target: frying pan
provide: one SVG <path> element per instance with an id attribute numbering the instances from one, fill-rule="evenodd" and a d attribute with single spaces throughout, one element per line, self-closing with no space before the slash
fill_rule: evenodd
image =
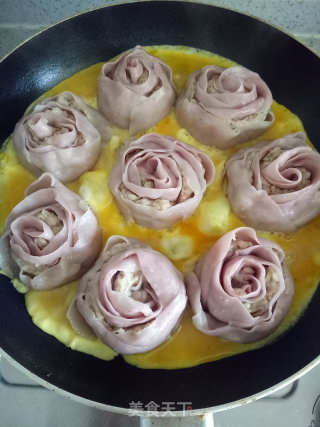
<path id="1" fill-rule="evenodd" d="M 136 45 L 186 45 L 211 51 L 234 60 L 260 74 L 270 87 L 276 100 L 290 109 L 300 117 L 311 140 L 320 148 L 319 135 L 320 88 L 319 84 L 320 60 L 315 54 L 286 34 L 254 18 L 232 11 L 200 3 L 165 1 L 151 1 L 114 5 L 89 12 L 64 21 L 39 34 L 18 48 L 0 63 L 0 141 L 4 141 L 29 104 L 45 91 L 76 72 L 95 63 L 107 60 Z M 202 410 L 232 403 L 264 391 L 320 362 L 320 289 L 317 290 L 305 313 L 295 326 L 274 343 L 264 348 L 192 368 L 177 370 L 143 370 L 127 364 L 119 357 L 108 363 L 91 356 L 71 350 L 34 326 L 25 308 L 23 295 L 17 293 L 7 278 L 0 276 L 0 344 L 3 353 L 21 367 L 30 372 L 49 387 L 92 402 L 99 407 L 117 411 L 128 410 L 130 402 L 192 402 L 193 410 Z"/>

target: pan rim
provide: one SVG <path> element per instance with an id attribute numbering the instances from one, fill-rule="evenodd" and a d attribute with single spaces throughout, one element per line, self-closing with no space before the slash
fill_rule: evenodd
<path id="1" fill-rule="evenodd" d="M 121 5 L 139 3 L 155 3 L 159 2 L 176 3 L 183 3 L 198 4 L 226 10 L 247 16 L 253 19 L 261 22 L 266 25 L 268 25 L 292 38 L 307 49 L 320 58 L 320 52 L 309 46 L 304 42 L 287 30 L 280 26 L 264 19 L 238 9 L 219 5 L 213 3 L 209 0 L 114 0 L 112 3 L 97 7 L 88 9 L 74 14 L 63 19 L 57 21 L 41 29 L 21 42 L 2 57 L 0 57 L 0 64 L 8 57 L 22 46 L 34 38 L 46 31 L 56 26 L 74 18 L 95 11 Z"/>
<path id="2" fill-rule="evenodd" d="M 5 56 L 0 59 L 0 63 L 23 45 L 38 35 L 49 29 L 74 18 L 91 12 L 109 7 L 137 3 L 154 3 L 158 2 L 177 3 L 184 3 L 199 4 L 227 10 L 241 14 L 263 23 L 274 28 L 290 37 L 309 50 L 320 59 L 320 55 L 294 36 L 281 28 L 262 19 L 238 10 L 226 7 L 219 6 L 205 1 L 191 0 L 128 0 L 124 1 L 120 0 L 108 5 L 90 9 L 76 14 L 64 19 L 44 28 L 21 43 Z M 307 365 L 291 376 L 277 384 L 253 395 L 236 401 L 224 404 L 203 409 L 192 410 L 186 414 L 191 416 L 198 415 L 208 412 L 214 413 L 241 406 L 244 404 L 249 403 L 267 396 L 272 393 L 282 388 L 299 378 L 320 363 L 320 355 Z M 56 392 L 61 395 L 83 404 L 99 409 L 110 411 L 116 413 L 128 415 L 129 410 L 125 408 L 113 406 L 98 402 L 78 396 L 52 384 L 44 380 L 21 365 L 10 356 L 0 347 L 0 354 L 19 370 L 48 389 Z M 179 416 L 186 415 L 181 411 L 173 412 L 174 416 Z M 157 412 L 153 416 L 159 416 L 161 413 Z M 147 416 L 153 415 L 148 413 Z"/>
<path id="3" fill-rule="evenodd" d="M 320 366 L 320 355 L 297 372 L 287 378 L 279 383 L 264 390 L 242 399 L 216 406 L 188 411 L 171 411 L 171 417 L 197 416 L 201 416 L 208 413 L 216 413 L 235 408 L 251 403 L 266 397 L 275 392 L 289 385 L 303 376 L 319 364 Z M 110 405 L 90 400 L 67 391 L 44 380 L 33 373 L 19 363 L 8 354 L 0 347 L 0 357 L 2 357 L 20 372 L 24 374 L 30 379 L 49 390 L 56 392 L 61 396 L 71 399 L 76 402 L 97 409 L 130 416 L 130 409 Z M 143 416 L 152 418 L 161 416 L 161 411 L 146 411 Z"/>

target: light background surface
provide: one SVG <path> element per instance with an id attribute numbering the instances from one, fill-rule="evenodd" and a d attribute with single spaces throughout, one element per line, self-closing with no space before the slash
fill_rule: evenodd
<path id="1" fill-rule="evenodd" d="M 90 9 L 99 7 L 119 2 L 112 0 L 107 1 L 98 0 L 0 0 L 0 58 L 9 52 L 26 39 L 46 27 L 61 20 Z M 210 0 L 205 0 L 201 2 L 229 8 L 244 12 L 278 26 L 297 37 L 304 43 L 320 52 L 320 0 Z"/>

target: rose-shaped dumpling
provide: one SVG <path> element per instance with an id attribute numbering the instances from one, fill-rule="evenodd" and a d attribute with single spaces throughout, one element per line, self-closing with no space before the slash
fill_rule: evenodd
<path id="1" fill-rule="evenodd" d="M 4 230 L 0 240 L 0 270 L 12 279 L 19 279 L 25 286 L 38 290 L 51 289 L 78 278 L 89 269 L 97 257 L 101 247 L 101 230 L 96 218 L 84 200 L 68 189 L 50 174 L 46 173 L 28 187 L 25 193 L 25 197 L 11 212 L 7 218 Z"/>
<path id="2" fill-rule="evenodd" d="M 142 47 L 138 46 L 137 47 L 121 55 L 119 59 L 114 62 L 107 62 L 102 68 L 98 81 L 98 105 L 99 109 L 108 120 L 113 124 L 121 128 L 129 129 L 131 135 L 146 130 L 168 115 L 173 104 L 176 98 L 176 93 L 172 78 L 172 72 L 169 66 L 159 59 L 149 54 Z"/>
<path id="3" fill-rule="evenodd" d="M 149 228 L 158 229 L 167 228 L 188 217 L 192 214 L 200 202 L 207 187 L 214 179 L 215 169 L 211 159 L 201 151 L 169 136 L 149 133 L 136 140 L 129 141 L 121 151 L 119 156 L 110 176 L 110 187 L 121 213 L 128 222 L 134 221 L 138 224 Z"/>
<path id="4" fill-rule="evenodd" d="M 247 343 L 259 340 L 271 334 L 278 326 L 287 313 L 292 302 L 294 291 L 293 279 L 286 265 L 282 249 L 275 243 L 269 240 L 258 237 L 253 229 L 242 227 L 229 232 L 219 239 L 200 260 L 197 264 L 195 270 L 186 276 L 187 292 L 193 313 L 193 323 L 196 328 L 206 334 L 223 338 L 234 342 Z"/>
<path id="5" fill-rule="evenodd" d="M 68 317 L 74 329 L 79 333 L 86 336 L 90 336 L 90 329 L 106 344 L 120 354 L 128 354 L 146 352 L 156 347 L 166 340 L 177 326 L 186 305 L 187 299 L 182 276 L 166 257 L 136 239 L 119 236 L 111 236 L 108 241 L 102 253 L 92 268 L 81 279 L 77 295 L 70 307 L 68 313 Z"/>
<path id="6" fill-rule="evenodd" d="M 176 115 L 179 122 L 195 138 L 204 144 L 225 149 L 255 137 L 266 131 L 274 123 L 274 114 L 271 108 L 272 102 L 272 95 L 269 88 L 259 75 L 243 67 L 232 67 L 227 69 L 214 65 L 210 65 L 191 73 L 185 88 L 176 102 Z"/>
<path id="7" fill-rule="evenodd" d="M 288 233 L 294 232 L 300 227 L 310 221 L 320 213 L 320 154 L 312 150 L 306 143 L 306 136 L 302 131 L 273 141 L 263 142 L 240 150 L 229 159 L 224 170 L 228 180 L 228 198 L 234 213 L 248 225 L 258 229 Z"/>
<path id="8" fill-rule="evenodd" d="M 50 172 L 62 182 L 67 182 L 77 179 L 80 175 L 94 167 L 100 154 L 102 141 L 107 142 L 111 135 L 111 128 L 106 120 L 99 111 L 89 106 L 79 97 L 70 92 L 64 92 L 56 96 L 42 100 L 23 116 L 15 127 L 13 136 L 15 149 L 18 157 L 22 164 L 33 173 L 38 176 L 43 172 Z"/>

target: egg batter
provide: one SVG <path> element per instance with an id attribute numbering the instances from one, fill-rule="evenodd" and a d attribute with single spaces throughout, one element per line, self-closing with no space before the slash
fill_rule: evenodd
<path id="1" fill-rule="evenodd" d="M 66 185 L 86 200 L 96 215 L 103 230 L 104 242 L 113 234 L 137 238 L 166 255 L 183 274 L 192 270 L 199 257 L 227 231 L 244 225 L 232 212 L 223 188 L 223 170 L 226 159 L 241 147 L 265 140 L 272 140 L 303 129 L 303 125 L 297 116 L 284 107 L 274 102 L 275 124 L 259 138 L 224 151 L 200 144 L 178 125 L 173 111 L 155 126 L 144 133 L 151 132 L 170 135 L 203 151 L 211 158 L 216 168 L 216 178 L 207 190 L 199 206 L 191 217 L 169 229 L 158 231 L 144 228 L 133 223 L 129 225 L 125 223 L 114 202 L 108 184 L 108 178 L 115 161 L 116 152 L 129 136 L 128 131 L 115 128 L 110 142 L 104 147 L 94 170 L 84 173 L 78 180 Z M 155 349 L 143 354 L 123 356 L 127 362 L 142 368 L 156 368 L 173 369 L 190 367 L 260 347 L 272 341 L 294 323 L 303 311 L 314 292 L 320 279 L 320 216 L 291 236 L 275 233 L 259 233 L 259 235 L 274 241 L 282 247 L 286 255 L 287 262 L 295 283 L 295 296 L 288 314 L 276 331 L 266 339 L 252 344 L 238 344 L 203 334 L 192 325 L 191 312 L 187 306 L 179 328 L 172 337 Z M 108 361 L 116 356 L 115 352 L 98 339 L 90 340 L 80 336 L 72 329 L 66 316 L 67 309 L 77 290 L 77 282 L 65 285 L 60 288 L 48 291 L 30 290 L 14 279 L 14 286 L 21 292 L 25 292 L 26 307 L 35 325 L 73 349 L 84 352 Z M 24 191 L 36 178 L 20 164 L 15 154 L 12 138 L 9 138 L 0 154 L 1 169 L 0 184 L 1 195 L 0 228 L 3 231 L 5 219 L 10 212 L 24 197 Z M 148 52 L 160 58 L 172 68 L 174 82 L 179 93 L 183 87 L 190 73 L 206 65 L 213 64 L 225 67 L 237 65 L 231 61 L 213 54 L 185 47 L 163 47 L 146 47 Z M 82 97 L 90 105 L 96 108 L 97 78 L 103 63 L 99 63 L 81 71 L 57 85 L 40 98 L 49 97 L 64 91 L 70 91 Z"/>

